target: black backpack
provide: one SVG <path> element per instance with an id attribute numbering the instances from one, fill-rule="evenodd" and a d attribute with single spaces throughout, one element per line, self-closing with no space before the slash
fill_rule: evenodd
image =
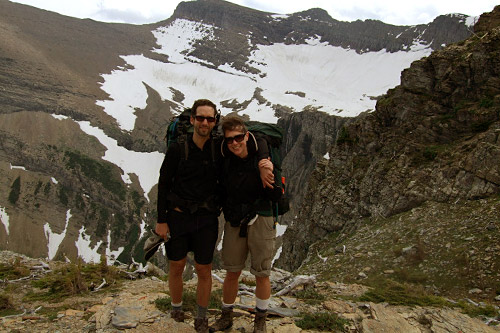
<path id="1" fill-rule="evenodd" d="M 279 200 L 273 203 L 273 215 L 276 221 L 277 221 L 279 215 L 282 215 L 289 211 L 290 207 L 288 197 L 285 190 L 286 182 L 285 178 L 282 174 L 282 163 L 280 155 L 280 149 L 283 139 L 283 130 L 275 124 L 259 122 L 257 121 L 247 121 L 245 124 L 248 130 L 257 137 L 264 137 L 268 144 L 269 153 L 274 167 L 275 185 L 281 188 L 282 194 Z"/>

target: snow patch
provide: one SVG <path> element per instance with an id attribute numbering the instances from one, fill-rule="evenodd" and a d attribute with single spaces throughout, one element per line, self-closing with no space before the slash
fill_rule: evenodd
<path id="1" fill-rule="evenodd" d="M 58 234 L 52 231 L 48 222 L 44 226 L 44 233 L 47 240 L 48 254 L 48 260 L 52 260 L 56 255 L 60 245 L 65 238 L 69 221 L 72 216 L 69 209 L 66 214 L 66 220 L 65 227 L 62 233 Z"/>
<path id="2" fill-rule="evenodd" d="M 119 247 L 118 250 L 112 251 L 111 248 L 111 230 L 108 230 L 107 241 L 106 256 L 108 264 L 109 265 L 113 265 L 120 254 L 123 252 L 124 248 L 125 247 Z M 100 257 L 99 260 L 100 262 Z"/>
<path id="3" fill-rule="evenodd" d="M 120 167 L 124 172 L 122 178 L 125 183 L 131 183 L 128 173 L 135 173 L 139 180 L 141 186 L 144 191 L 146 199 L 149 201 L 148 194 L 153 186 L 157 183 L 159 171 L 164 158 L 164 154 L 157 152 L 146 153 L 131 151 L 119 145 L 116 140 L 109 137 L 99 128 L 91 126 L 89 121 L 81 121 L 77 122 L 82 130 L 82 131 L 97 138 L 107 149 L 102 159 L 110 162 Z"/>
<path id="4" fill-rule="evenodd" d="M 69 117 L 64 115 L 55 114 L 51 114 L 54 118 L 60 120 L 64 120 L 69 119 Z"/>
<path id="5" fill-rule="evenodd" d="M 6 208 L 2 207 L 0 207 L 0 220 L 4 226 L 5 230 L 7 235 L 9 235 L 9 226 L 10 228 L 9 221 L 9 216 L 6 211 Z"/>
<path id="6" fill-rule="evenodd" d="M 86 229 L 83 225 L 79 231 L 79 237 L 75 243 L 79 257 L 81 257 L 84 262 L 89 263 L 100 263 L 100 255 L 97 251 L 102 243 L 102 241 L 97 242 L 97 244 L 93 247 L 90 246 L 91 242 L 90 236 L 85 233 Z"/>
<path id="7" fill-rule="evenodd" d="M 479 19 L 479 16 L 468 16 L 465 20 L 465 25 L 468 27 L 472 27 L 476 24 Z"/>
<path id="8" fill-rule="evenodd" d="M 276 253 L 272 261 L 272 263 L 273 265 L 275 261 L 278 260 L 281 254 L 282 250 L 282 246 L 280 246 L 276 252 Z"/>
<path id="9" fill-rule="evenodd" d="M 26 168 L 23 166 L 13 166 L 13 165 L 9 163 L 10 164 L 10 168 L 11 170 L 14 169 L 19 169 L 25 171 L 26 171 Z"/>
<path id="10" fill-rule="evenodd" d="M 143 239 L 141 238 L 147 233 L 146 228 L 147 225 L 145 221 L 143 220 L 141 220 L 140 229 L 140 234 L 139 239 Z"/>

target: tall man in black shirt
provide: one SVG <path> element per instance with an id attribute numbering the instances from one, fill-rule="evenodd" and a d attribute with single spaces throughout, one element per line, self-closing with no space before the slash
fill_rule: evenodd
<path id="1" fill-rule="evenodd" d="M 170 267 L 169 274 L 169 287 L 173 310 L 170 315 L 177 321 L 183 321 L 182 300 L 183 286 L 182 275 L 186 262 L 186 257 L 189 250 L 194 252 L 195 267 L 198 278 L 197 293 L 198 310 L 195 320 L 195 328 L 197 332 L 208 332 L 208 321 L 206 317 L 206 312 L 210 297 L 212 282 L 211 273 L 213 254 L 218 234 L 218 216 L 220 212 L 218 182 L 219 177 L 217 173 L 220 168 L 220 157 L 215 155 L 220 153 L 220 149 L 215 149 L 211 133 L 216 123 L 217 112 L 215 104 L 209 100 L 201 99 L 194 102 L 190 120 L 195 130 L 192 136 L 188 135 L 184 143 L 174 143 L 170 145 L 160 170 L 158 189 L 158 218 L 156 228 L 156 233 L 166 239 L 170 238 L 165 245 Z"/>

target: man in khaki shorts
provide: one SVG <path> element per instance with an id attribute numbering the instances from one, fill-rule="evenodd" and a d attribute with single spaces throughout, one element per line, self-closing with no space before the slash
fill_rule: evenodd
<path id="1" fill-rule="evenodd" d="M 226 221 L 224 229 L 223 247 L 222 252 L 223 266 L 227 271 L 223 287 L 222 315 L 211 328 L 211 332 L 224 330 L 232 326 L 232 313 L 238 290 L 238 280 L 249 252 L 251 257 L 251 265 L 250 272 L 256 276 L 256 312 L 254 324 L 254 332 L 266 332 L 266 319 L 271 290 L 269 275 L 271 270 L 276 234 L 272 212 L 272 204 L 281 194 L 281 189 L 273 186 L 266 187 L 262 184 L 258 166 L 272 173 L 273 165 L 269 160 L 262 160 L 258 162 L 256 148 L 261 145 L 258 138 L 248 131 L 241 118 L 234 116 L 223 118 L 222 125 L 224 139 L 222 146 L 225 158 L 223 172 L 223 186 L 226 192 L 223 210 Z"/>

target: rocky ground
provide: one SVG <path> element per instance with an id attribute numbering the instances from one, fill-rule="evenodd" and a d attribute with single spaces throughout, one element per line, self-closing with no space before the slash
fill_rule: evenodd
<path id="1" fill-rule="evenodd" d="M 48 301 L 27 301 L 27 295 L 34 290 L 31 280 L 35 276 L 68 264 L 51 262 L 47 265 L 39 259 L 32 259 L 4 251 L 0 255 L 2 267 L 17 260 L 17 267 L 29 267 L 31 279 L 3 279 L 1 286 L 1 295 L 8 295 L 17 313 L 7 315 L 1 310 L 0 332 L 116 332 L 120 331 L 135 332 L 193 332 L 193 317 L 190 313 L 185 323 L 177 323 L 169 317 L 168 312 L 161 311 L 158 300 L 168 299 L 168 285 L 164 280 L 153 275 L 104 286 L 96 292 L 86 292 L 69 297 Z M 311 315 L 324 313 L 341 322 L 345 332 L 500 332 L 500 327 L 489 326 L 479 319 L 470 317 L 455 309 L 446 307 L 396 306 L 358 300 L 369 288 L 358 284 L 347 284 L 327 281 L 319 282 L 309 280 L 306 276 L 301 276 L 306 281 L 307 289 L 302 284 L 283 295 L 272 297 L 267 326 L 269 332 L 316 332 L 321 330 L 321 326 L 309 329 L 298 321 L 307 313 Z M 252 332 L 253 298 L 251 294 L 252 275 L 244 274 L 243 280 L 246 286 L 237 299 L 238 308 L 233 328 L 228 332 Z M 276 270 L 272 274 L 273 286 L 279 286 L 282 281 L 293 281 L 286 271 Z M 214 272 L 214 294 L 219 295 L 222 286 L 218 278 L 223 278 L 223 272 Z M 209 323 L 215 321 L 219 311 L 215 307 L 209 310 Z M 197 279 L 192 279 L 185 284 L 186 291 L 194 291 Z M 309 291 L 310 297 L 304 297 L 302 291 Z M 329 320 L 323 319 L 323 325 Z M 325 332 L 332 328 L 323 328 Z"/>

